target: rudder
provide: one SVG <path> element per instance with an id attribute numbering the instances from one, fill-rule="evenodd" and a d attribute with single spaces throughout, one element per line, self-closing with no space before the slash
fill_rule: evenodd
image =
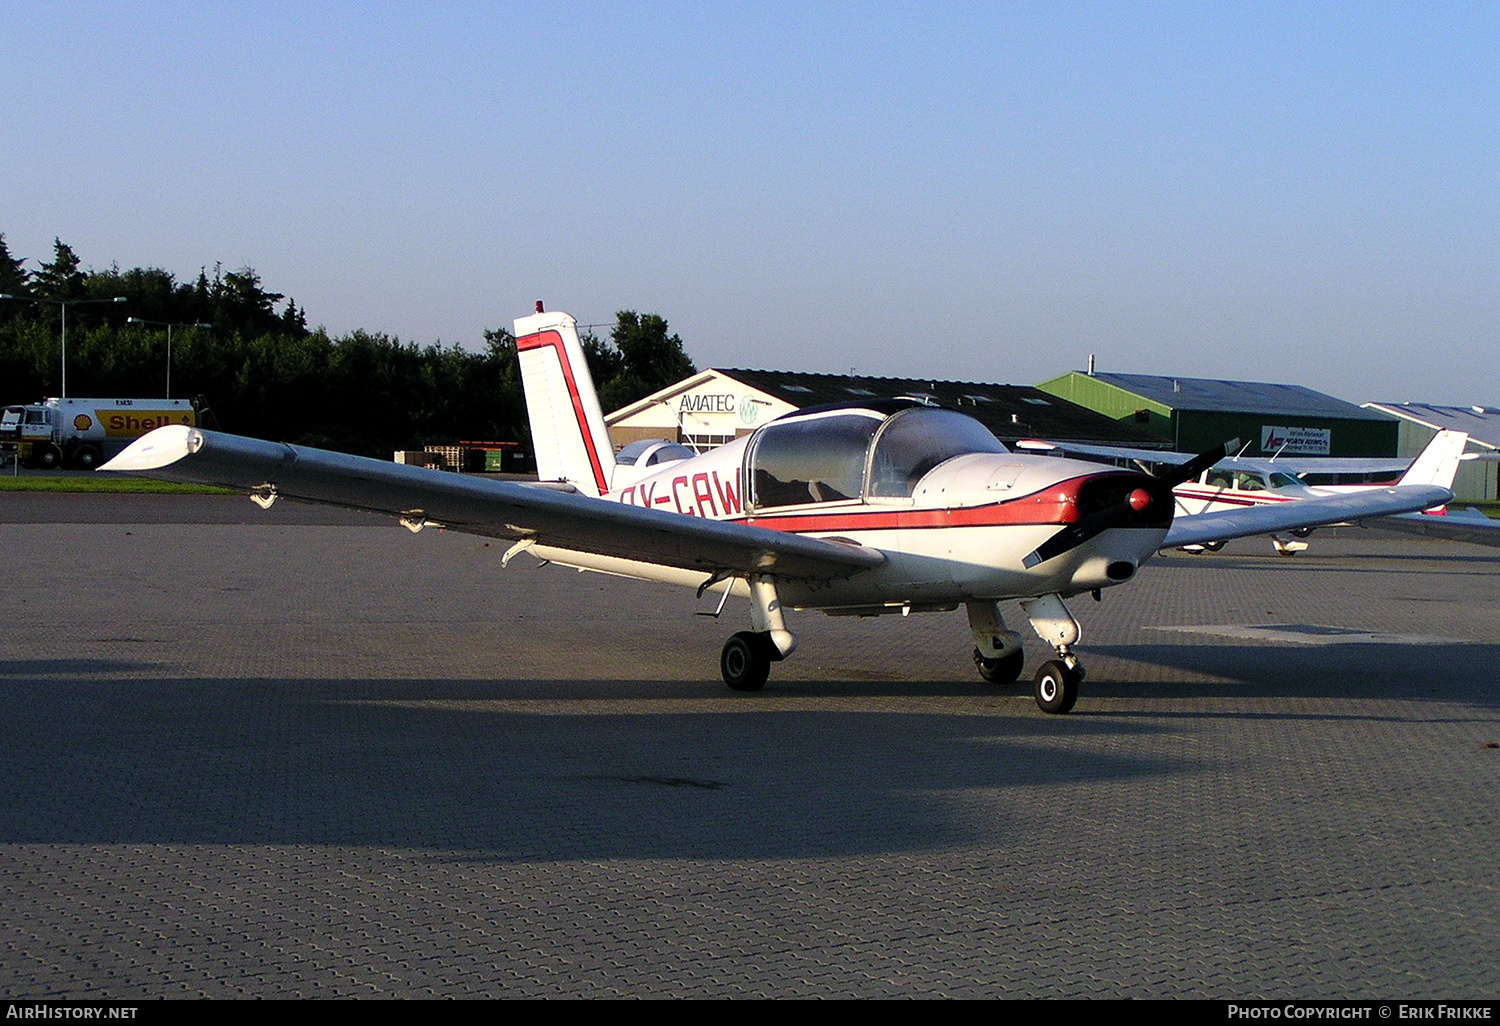
<path id="1" fill-rule="evenodd" d="M 514 321 L 516 343 L 539 480 L 569 482 L 581 492 L 596 496 L 607 494 L 614 467 L 613 450 L 592 378 L 577 334 L 575 319 L 563 312 L 540 312 Z"/>
<path id="2" fill-rule="evenodd" d="M 1438 432 L 1413 462 L 1397 483 L 1402 485 L 1431 484 L 1451 489 L 1468 439 L 1468 433 L 1460 431 L 1443 430 Z"/>

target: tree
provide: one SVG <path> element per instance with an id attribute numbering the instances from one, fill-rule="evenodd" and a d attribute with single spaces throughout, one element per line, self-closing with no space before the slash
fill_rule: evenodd
<path id="1" fill-rule="evenodd" d="M 685 352 L 681 338 L 675 334 L 668 335 L 668 322 L 658 314 L 641 315 L 629 310 L 617 312 L 617 323 L 611 334 L 611 339 L 622 358 L 624 371 L 636 375 L 655 390 L 672 383 L 695 372 L 696 368 Z"/>
<path id="2" fill-rule="evenodd" d="M 211 322 L 222 332 L 257 336 L 274 334 L 299 340 L 308 336 L 305 311 L 291 302 L 280 315 L 275 308 L 285 295 L 264 290 L 260 275 L 250 266 L 226 273 L 220 264 L 216 264 L 214 278 L 209 280 L 203 268 L 193 286 L 182 286 L 177 294 L 179 308 L 176 315 L 187 321 Z"/>
<path id="3" fill-rule="evenodd" d="M 0 232 L 0 294 L 17 295 L 24 295 L 28 294 L 30 273 L 22 267 L 26 259 L 12 257 L 5 242 L 4 235 Z"/>
<path id="4" fill-rule="evenodd" d="M 623 366 L 623 359 L 617 348 L 611 343 L 602 340 L 590 330 L 580 335 L 580 342 L 590 374 L 594 382 L 601 387 L 615 378 L 620 372 Z"/>
<path id="5" fill-rule="evenodd" d="M 12 257 L 5 242 L 4 235 L 0 233 L 0 294 L 22 297 L 29 295 L 29 285 L 30 273 L 23 268 L 24 258 L 16 258 Z M 29 312 L 24 309 L 31 304 L 15 302 L 0 301 L 0 324 L 7 323 L 25 316 Z"/>
<path id="6" fill-rule="evenodd" d="M 86 276 L 86 290 L 89 298 L 107 300 L 120 296 L 126 297 L 128 302 L 121 307 L 129 315 L 147 320 L 170 321 L 182 321 L 176 310 L 178 293 L 185 290 L 176 283 L 173 273 L 160 268 L 134 268 L 123 272 L 116 266 L 106 271 L 91 271 Z"/>
<path id="7" fill-rule="evenodd" d="M 62 301 L 70 301 L 84 298 L 86 291 L 86 275 L 79 270 L 80 259 L 68 245 L 55 238 L 54 243 L 54 257 L 52 261 L 41 266 L 34 276 L 35 289 L 42 297 Z"/>
<path id="8" fill-rule="evenodd" d="M 600 382 L 600 403 L 607 412 L 621 408 L 695 372 L 695 365 L 685 352 L 681 337 L 668 333 L 668 322 L 658 314 L 639 314 L 635 311 L 627 310 L 617 312 L 617 322 L 611 333 L 611 343 L 618 360 L 618 369 L 613 376 Z"/>
<path id="9" fill-rule="evenodd" d="M 247 266 L 236 272 L 229 272 L 223 275 L 221 300 L 231 308 L 248 316 L 272 315 L 275 303 L 283 298 L 283 294 L 266 292 L 261 286 L 261 278 L 253 268 Z"/>
<path id="10" fill-rule="evenodd" d="M 261 286 L 261 277 L 249 266 L 223 274 L 217 265 L 216 274 L 210 290 L 213 315 L 210 320 L 224 330 L 256 335 L 278 330 L 282 326 L 274 310 L 275 304 L 283 298 L 282 294 L 266 292 Z"/>
<path id="11" fill-rule="evenodd" d="M 282 330 L 293 337 L 301 337 L 308 334 L 305 310 L 299 309 L 296 305 L 294 300 L 289 299 L 288 304 L 280 318 Z"/>

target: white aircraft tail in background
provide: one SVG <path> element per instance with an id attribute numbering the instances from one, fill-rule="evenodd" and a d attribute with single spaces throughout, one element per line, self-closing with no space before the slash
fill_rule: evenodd
<path id="1" fill-rule="evenodd" d="M 608 493 L 615 466 L 613 448 L 576 328 L 576 319 L 563 312 L 546 313 L 538 301 L 536 314 L 515 320 L 517 354 L 524 387 L 539 481 L 568 483 L 584 494 L 596 497 Z"/>
<path id="2" fill-rule="evenodd" d="M 1432 484 L 1451 489 L 1469 437 L 1465 431 L 1442 430 L 1437 433 L 1398 481 L 1398 485 L 1413 485 Z"/>

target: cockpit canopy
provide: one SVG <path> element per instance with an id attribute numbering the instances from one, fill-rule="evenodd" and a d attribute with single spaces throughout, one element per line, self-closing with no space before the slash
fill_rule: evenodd
<path id="1" fill-rule="evenodd" d="M 989 430 L 971 417 L 951 410 L 912 403 L 896 402 L 875 407 L 844 408 L 796 414 L 768 424 L 754 436 L 747 457 L 752 505 L 758 508 L 870 498 L 910 498 L 922 476 L 952 457 L 970 453 L 1004 453 L 1008 451 Z"/>
<path id="2" fill-rule="evenodd" d="M 1258 491 L 1305 488 L 1306 483 L 1293 475 L 1278 471 L 1269 472 L 1255 471 L 1237 471 L 1227 468 L 1215 467 L 1204 473 L 1203 481 L 1211 486 L 1246 491 Z"/>

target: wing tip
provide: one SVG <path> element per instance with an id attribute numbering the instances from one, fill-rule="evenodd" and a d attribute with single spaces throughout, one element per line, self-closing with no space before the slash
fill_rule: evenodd
<path id="1" fill-rule="evenodd" d="M 100 471 L 121 472 L 139 472 L 160 469 L 200 450 L 207 439 L 199 429 L 185 425 L 168 425 L 154 430 L 137 439 L 113 458 L 98 468 Z"/>

